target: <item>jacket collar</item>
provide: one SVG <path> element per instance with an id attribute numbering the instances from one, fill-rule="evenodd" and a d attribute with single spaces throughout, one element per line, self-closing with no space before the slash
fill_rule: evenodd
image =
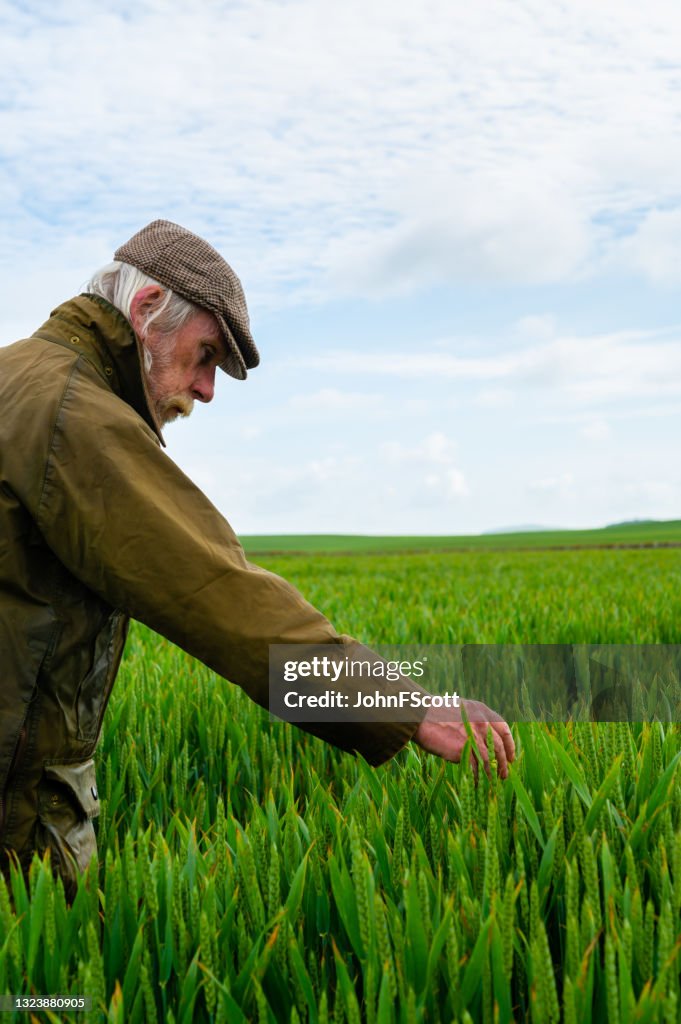
<path id="1" fill-rule="evenodd" d="M 140 343 L 130 324 L 120 311 L 106 300 L 94 294 L 83 294 L 62 304 L 51 313 L 50 318 L 34 335 L 78 351 L 93 364 L 115 393 L 135 409 L 159 437 L 161 444 L 165 446 L 160 424 L 154 412 L 142 370 L 143 355 Z"/>

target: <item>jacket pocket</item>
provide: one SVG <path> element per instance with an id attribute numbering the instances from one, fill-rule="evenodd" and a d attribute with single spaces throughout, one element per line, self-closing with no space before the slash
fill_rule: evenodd
<path id="1" fill-rule="evenodd" d="M 100 808 L 96 780 L 94 761 L 90 760 L 79 764 L 46 764 L 38 789 L 38 823 L 37 848 L 41 855 L 49 848 L 53 865 L 62 877 L 68 894 L 72 895 L 79 875 L 85 871 L 97 848 L 92 819 L 99 815 Z"/>

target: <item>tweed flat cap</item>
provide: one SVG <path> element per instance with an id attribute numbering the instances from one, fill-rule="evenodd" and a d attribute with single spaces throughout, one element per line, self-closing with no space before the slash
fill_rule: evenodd
<path id="1" fill-rule="evenodd" d="M 142 229 L 115 251 L 114 259 L 134 266 L 177 294 L 214 314 L 223 332 L 229 355 L 220 367 L 235 379 L 247 379 L 247 370 L 259 365 L 259 353 L 250 332 L 249 319 L 244 292 L 239 278 L 225 260 L 209 243 L 181 226 L 166 220 L 155 220 Z"/>

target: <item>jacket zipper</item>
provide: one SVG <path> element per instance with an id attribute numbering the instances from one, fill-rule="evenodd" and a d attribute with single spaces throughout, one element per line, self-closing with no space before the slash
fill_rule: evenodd
<path id="1" fill-rule="evenodd" d="M 0 835 L 1 837 L 5 824 L 7 795 L 13 778 L 20 764 L 26 743 L 28 733 L 26 723 L 21 728 L 17 743 L 7 776 L 6 783 L 0 798 Z"/>

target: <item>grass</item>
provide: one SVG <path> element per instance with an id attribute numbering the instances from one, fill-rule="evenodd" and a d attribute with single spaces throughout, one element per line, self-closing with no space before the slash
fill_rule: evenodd
<path id="1" fill-rule="evenodd" d="M 514 725 L 518 756 L 509 781 L 482 778 L 477 788 L 467 767 L 443 763 L 411 746 L 377 770 L 269 717 L 241 693 L 142 627 L 135 627 L 109 709 L 98 760 L 102 814 L 99 820 L 100 871 L 83 882 L 71 909 L 45 866 L 35 861 L 28 889 L 16 875 L 9 891 L 0 883 L 0 992 L 86 992 L 99 1008 L 89 1019 L 132 1022 L 387 1022 L 602 1021 L 675 1021 L 679 1019 L 681 904 L 681 737 L 676 723 Z M 374 557 L 283 557 L 266 559 L 266 566 L 290 578 L 343 629 L 371 643 L 557 642 L 681 643 L 680 550 L 659 549 L 449 553 Z"/>

